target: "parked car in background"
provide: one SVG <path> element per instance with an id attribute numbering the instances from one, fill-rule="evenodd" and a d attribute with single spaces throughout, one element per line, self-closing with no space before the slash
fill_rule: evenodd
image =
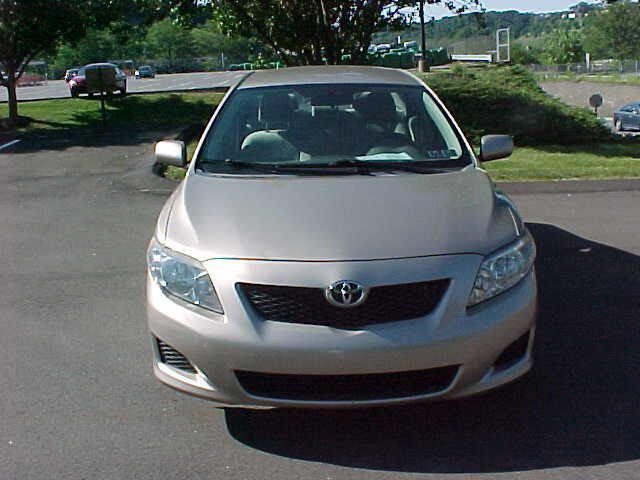
<path id="1" fill-rule="evenodd" d="M 162 209 L 148 250 L 147 315 L 153 342 L 155 376 L 171 387 L 223 404 L 259 407 L 345 407 L 382 405 L 471 396 L 503 385 L 525 374 L 532 367 L 537 305 L 534 241 L 512 201 L 496 189 L 480 162 L 509 157 L 514 144 L 509 136 L 483 136 L 478 156 L 444 105 L 420 79 L 398 69 L 344 66 L 260 70 L 244 78 L 214 113 L 181 183 Z M 154 147 L 158 163 L 186 166 L 185 143 L 165 140 Z"/>
<path id="2" fill-rule="evenodd" d="M 69 82 L 72 78 L 78 74 L 79 68 L 74 68 L 66 70 L 64 77 L 65 82 Z"/>
<path id="3" fill-rule="evenodd" d="M 78 97 L 80 94 L 87 93 L 86 76 L 86 70 L 95 69 L 102 67 L 111 67 L 115 69 L 116 84 L 114 89 L 108 93 L 113 93 L 117 91 L 120 95 L 126 95 L 126 74 L 115 65 L 108 63 L 93 63 L 85 66 L 79 69 L 76 75 L 75 75 L 67 82 L 69 87 L 70 91 L 72 97 Z"/>
<path id="4" fill-rule="evenodd" d="M 138 68 L 135 72 L 135 77 L 136 79 L 145 78 L 154 78 L 155 76 L 155 71 L 152 66 L 147 65 L 143 65 Z"/>
<path id="5" fill-rule="evenodd" d="M 615 111 L 613 119 L 616 130 L 620 132 L 627 130 L 640 130 L 640 103 L 633 103 L 624 106 Z"/>

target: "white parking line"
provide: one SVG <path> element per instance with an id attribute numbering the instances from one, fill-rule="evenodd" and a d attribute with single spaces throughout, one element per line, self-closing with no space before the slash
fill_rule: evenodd
<path id="1" fill-rule="evenodd" d="M 21 141 L 22 140 L 17 139 L 15 140 L 13 140 L 3 145 L 0 145 L 0 151 L 13 145 Z"/>

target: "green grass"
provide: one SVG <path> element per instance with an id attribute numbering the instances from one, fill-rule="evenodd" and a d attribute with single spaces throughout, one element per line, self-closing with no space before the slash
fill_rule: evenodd
<path id="1" fill-rule="evenodd" d="M 632 143 L 624 143 L 565 146 L 546 146 L 522 148 L 517 148 L 512 157 L 502 160 L 487 162 L 484 166 L 495 181 L 556 180 L 562 180 L 626 178 L 640 178 L 640 142 Z"/>
<path id="2" fill-rule="evenodd" d="M 172 128 L 181 129 L 194 124 L 202 125 L 211 115 L 222 98 L 220 93 L 199 93 L 132 95 L 122 98 L 114 98 L 106 102 L 107 118 L 106 129 L 165 129 Z M 27 102 L 19 103 L 19 115 L 31 118 L 27 126 L 19 129 L 19 131 L 37 133 L 78 133 L 102 129 L 102 120 L 100 108 L 100 101 L 96 99 L 78 98 Z M 0 118 L 8 116 L 7 104 L 0 104 Z"/>
<path id="3" fill-rule="evenodd" d="M 516 67 L 473 69 L 454 68 L 450 72 L 429 74 L 427 80 L 443 98 L 473 142 L 477 143 L 480 136 L 487 133 L 507 133 L 513 135 L 519 147 L 511 158 L 487 163 L 486 167 L 495 181 L 582 179 L 623 178 L 640 177 L 640 142 L 616 141 L 587 109 L 569 107 L 543 93 L 529 73 Z M 222 98 L 222 93 L 195 93 L 135 95 L 109 100 L 107 130 L 120 130 L 183 131 L 179 138 L 186 141 L 190 159 L 203 127 Z M 20 103 L 20 114 L 31 118 L 31 122 L 20 131 L 27 133 L 72 135 L 101 129 L 100 101 L 80 98 Z M 178 180 L 184 176 L 184 169 L 170 167 L 165 175 Z M 0 104 L 0 118 L 7 115 L 7 104 Z M 584 144 L 583 138 L 596 139 L 595 145 Z"/>

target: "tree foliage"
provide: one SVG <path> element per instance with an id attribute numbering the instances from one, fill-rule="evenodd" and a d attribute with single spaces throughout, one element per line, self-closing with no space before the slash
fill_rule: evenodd
<path id="1" fill-rule="evenodd" d="M 584 58 L 583 37 L 582 32 L 574 28 L 563 28 L 553 31 L 545 40 L 545 50 L 542 57 L 546 63 L 553 64 L 557 64 L 576 63 L 581 62 Z"/>
<path id="2" fill-rule="evenodd" d="M 335 64 L 347 61 L 345 55 L 349 55 L 349 62 L 358 63 L 364 62 L 373 34 L 382 29 L 404 27 L 414 18 L 418 1 L 398 0 L 212 0 L 212 8 L 225 33 L 229 33 L 256 38 L 268 45 L 288 64 Z M 424 0 L 427 5 L 441 4 L 456 12 L 461 12 L 473 5 L 478 5 L 480 0 Z"/>
<path id="3" fill-rule="evenodd" d="M 640 3 L 620 2 L 610 6 L 607 10 L 601 12 L 592 19 L 586 29 L 587 44 L 601 55 L 607 53 L 611 56 L 622 61 L 640 59 Z"/>
<path id="4" fill-rule="evenodd" d="M 30 61 L 37 57 L 52 53 L 62 39 L 80 39 L 91 25 L 103 25 L 120 16 L 133 18 L 146 8 L 156 9 L 155 3 L 149 0 L 0 0 L 0 68 L 4 71 L 4 75 L 0 76 L 0 84 L 8 89 L 10 124 L 15 124 L 18 118 L 16 91 L 16 84 Z"/>

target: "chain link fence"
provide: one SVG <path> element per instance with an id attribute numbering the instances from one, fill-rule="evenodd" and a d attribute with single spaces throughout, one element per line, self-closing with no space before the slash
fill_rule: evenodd
<path id="1" fill-rule="evenodd" d="M 527 66 L 535 73 L 548 77 L 561 76 L 574 74 L 577 75 L 597 75 L 601 76 L 608 75 L 617 75 L 640 76 L 640 60 L 621 61 L 609 59 L 611 60 L 596 60 L 589 62 L 551 65 L 535 64 Z"/>

